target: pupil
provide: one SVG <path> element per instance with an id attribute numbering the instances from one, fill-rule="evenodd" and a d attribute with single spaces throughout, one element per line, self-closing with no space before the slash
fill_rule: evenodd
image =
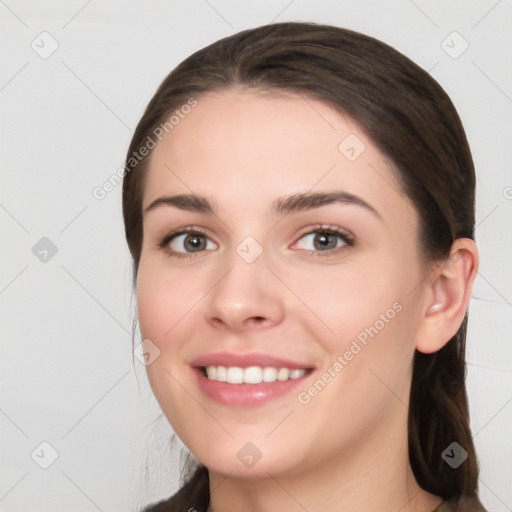
<path id="1" fill-rule="evenodd" d="M 329 237 L 332 235 L 326 234 L 324 233 L 317 236 L 317 239 L 320 243 L 323 248 L 330 246 L 333 246 L 330 248 L 334 248 L 332 243 L 329 243 Z"/>
<path id="2" fill-rule="evenodd" d="M 202 242 L 202 241 L 198 235 L 189 235 L 186 239 L 186 243 L 192 244 L 191 245 L 192 249 L 196 249 L 201 248 Z"/>

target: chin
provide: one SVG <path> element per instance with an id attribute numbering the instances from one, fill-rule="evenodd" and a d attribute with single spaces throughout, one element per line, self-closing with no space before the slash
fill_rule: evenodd
<path id="1" fill-rule="evenodd" d="M 221 474 L 228 475 L 232 478 L 268 478 L 270 474 L 286 473 L 291 471 L 300 464 L 297 455 L 297 446 L 285 447 L 280 439 L 279 446 L 264 439 L 251 441 L 251 437 L 246 435 L 220 441 L 211 438 L 198 440 L 198 443 L 185 444 L 198 460 L 210 470 Z"/>

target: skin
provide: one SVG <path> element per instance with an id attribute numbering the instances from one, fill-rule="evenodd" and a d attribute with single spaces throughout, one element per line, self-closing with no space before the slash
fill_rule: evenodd
<path id="1" fill-rule="evenodd" d="M 464 316 L 478 264 L 478 254 L 472 240 L 457 239 L 447 262 L 429 262 L 419 249 L 417 212 L 400 188 L 392 166 L 353 120 L 318 100 L 296 96 L 234 88 L 201 96 L 196 107 L 153 149 L 143 197 L 144 209 L 160 196 L 193 193 L 204 195 L 219 206 L 215 216 L 163 205 L 144 214 L 144 237 L 137 282 L 138 311 L 142 338 L 151 340 L 161 352 L 147 368 L 150 385 L 171 426 L 191 452 L 209 469 L 211 494 L 209 512 L 262 511 L 431 511 L 443 501 L 419 487 L 410 468 L 407 449 L 407 411 L 414 351 L 436 352 L 455 334 Z M 216 351 L 245 352 L 258 351 L 302 362 L 316 369 L 297 390 L 257 408 L 247 409 L 218 404 L 200 392 L 189 364 L 195 357 Z M 274 199 L 305 191 L 324 192 L 342 190 L 364 199 L 379 215 L 354 204 L 336 204 L 275 217 L 269 208 Z M 296 398 L 322 376 L 365 328 L 373 325 L 396 302 L 402 308 L 307 405 Z M 172 230 L 193 225 L 207 232 L 204 249 L 188 258 L 175 257 L 157 245 Z M 312 239 L 319 224 L 340 227 L 352 233 L 356 242 L 352 247 L 332 234 L 330 254 Z M 354 161 L 349 161 L 337 147 L 351 133 L 365 143 L 365 151 Z M 241 258 L 235 248 L 249 235 L 264 249 L 252 264 Z M 236 453 L 249 441 L 263 454 L 252 468 L 241 463 Z M 192 250 L 181 237 L 173 242 L 173 248 L 184 253 Z"/>

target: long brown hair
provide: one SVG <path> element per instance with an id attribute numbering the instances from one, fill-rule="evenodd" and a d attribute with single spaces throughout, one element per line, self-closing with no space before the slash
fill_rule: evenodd
<path id="1" fill-rule="evenodd" d="M 447 258 L 453 241 L 457 238 L 474 238 L 475 178 L 473 162 L 463 127 L 453 104 L 439 84 L 426 72 L 398 51 L 372 37 L 337 27 L 312 23 L 286 22 L 246 30 L 220 40 L 196 52 L 182 62 L 165 78 L 147 107 L 136 129 L 127 154 L 123 191 L 123 209 L 126 237 L 133 260 L 135 282 L 142 246 L 142 194 L 150 157 L 136 162 L 133 158 L 172 112 L 194 99 L 200 101 L 201 94 L 237 85 L 266 90 L 282 90 L 321 100 L 356 120 L 375 144 L 395 165 L 405 195 L 411 201 L 419 215 L 421 248 L 427 261 L 436 262 Z M 465 383 L 465 347 L 467 314 L 456 335 L 440 351 L 430 354 L 415 352 L 408 421 L 409 460 L 418 484 L 427 491 L 444 498 L 477 493 L 478 465 L 469 425 L 468 404 Z M 180 510 L 179 502 L 190 505 L 197 498 L 208 504 L 208 475 L 205 467 L 198 463 L 176 497 L 172 510 Z M 440 455 L 454 440 L 469 454 L 464 463 L 454 470 Z"/>

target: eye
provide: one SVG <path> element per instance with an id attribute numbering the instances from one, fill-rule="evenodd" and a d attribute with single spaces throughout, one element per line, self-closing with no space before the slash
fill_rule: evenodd
<path id="1" fill-rule="evenodd" d="M 209 249 L 214 249 L 216 246 L 208 237 L 205 233 L 195 228 L 182 228 L 182 229 L 174 231 L 165 236 L 159 243 L 158 246 L 162 249 L 166 250 L 170 256 L 183 257 L 193 257 L 195 253 L 199 253 Z"/>
<path id="2" fill-rule="evenodd" d="M 307 254 L 325 256 L 336 254 L 345 246 L 353 246 L 355 242 L 352 235 L 338 226 L 329 226 L 321 225 L 304 234 L 295 245 L 300 249 L 304 250 Z M 195 254 L 216 248 L 216 244 L 211 241 L 206 233 L 197 228 L 186 227 L 172 232 L 165 236 L 158 244 L 159 248 L 166 251 L 170 257 L 194 257 Z"/>
<path id="3" fill-rule="evenodd" d="M 319 227 L 305 234 L 297 243 L 300 249 L 305 250 L 308 254 L 325 256 L 339 253 L 338 249 L 340 249 L 347 245 L 352 247 L 354 244 L 354 239 L 352 235 L 338 226 L 319 226 Z"/>

